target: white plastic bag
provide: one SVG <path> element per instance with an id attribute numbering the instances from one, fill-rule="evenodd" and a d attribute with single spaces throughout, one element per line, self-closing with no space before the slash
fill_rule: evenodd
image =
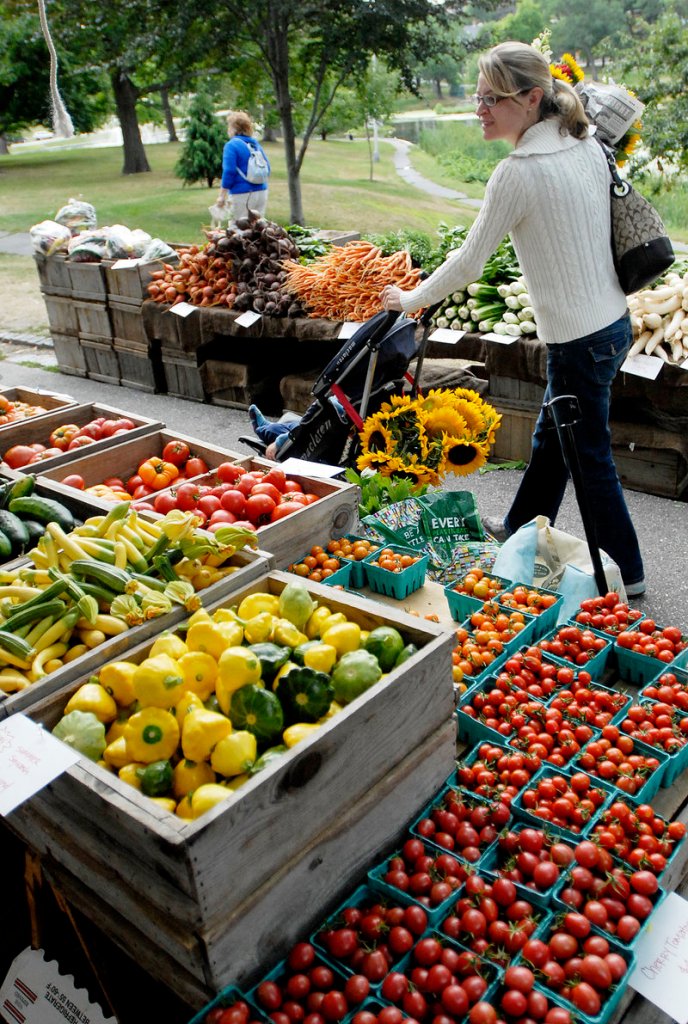
<path id="1" fill-rule="evenodd" d="M 222 206 L 214 204 L 208 208 L 211 219 L 211 228 L 220 227 L 229 221 L 231 214 L 231 207 L 229 203 Z"/>
<path id="2" fill-rule="evenodd" d="M 492 572 L 501 577 L 558 592 L 563 598 L 558 622 L 569 619 L 575 614 L 582 600 L 595 596 L 598 592 L 588 545 L 586 541 L 552 527 L 547 516 L 538 516 L 518 530 L 501 545 Z M 618 593 L 621 601 L 625 601 L 626 595 L 618 565 L 604 552 L 599 551 L 609 590 Z"/>
<path id="3" fill-rule="evenodd" d="M 72 236 L 69 228 L 54 221 L 46 220 L 33 225 L 30 229 L 30 236 L 34 254 L 50 256 L 58 252 L 65 251 Z"/>
<path id="4" fill-rule="evenodd" d="M 96 208 L 90 203 L 71 198 L 58 212 L 55 217 L 56 222 L 68 227 L 73 235 L 81 231 L 94 229 L 97 224 Z"/>

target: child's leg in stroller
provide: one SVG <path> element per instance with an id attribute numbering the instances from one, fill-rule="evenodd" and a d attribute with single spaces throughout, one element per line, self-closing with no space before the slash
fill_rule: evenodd
<path id="1" fill-rule="evenodd" d="M 288 433 L 294 423 L 278 422 L 272 422 L 265 417 L 255 405 L 251 405 L 248 410 L 252 428 L 257 436 L 264 442 L 269 443 L 275 440 L 281 435 Z"/>

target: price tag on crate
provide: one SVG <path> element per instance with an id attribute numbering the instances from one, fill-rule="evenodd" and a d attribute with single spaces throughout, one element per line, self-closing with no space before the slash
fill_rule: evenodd
<path id="1" fill-rule="evenodd" d="M 341 326 L 338 337 L 341 339 L 347 339 L 353 336 L 362 325 L 361 323 L 353 322 L 344 322 Z"/>
<path id="2" fill-rule="evenodd" d="M 115 261 L 109 269 L 113 270 L 128 269 L 138 266 L 141 262 L 141 258 L 127 258 L 125 259 L 120 259 Z"/>
<path id="3" fill-rule="evenodd" d="M 507 334 L 503 335 L 491 332 L 489 332 L 482 335 L 483 340 L 493 341 L 505 345 L 511 344 L 521 339 L 521 336 L 515 336 Z"/>
<path id="4" fill-rule="evenodd" d="M 27 948 L 15 958 L 0 989 L 0 1005 L 6 1018 L 29 1024 L 63 1024 L 67 1021 L 95 1024 L 116 1024 L 114 1017 L 105 1017 L 100 1006 L 91 1001 L 86 990 L 75 986 L 73 976 L 60 973 L 59 964 L 55 961 L 46 961 L 44 951 Z"/>
<path id="5" fill-rule="evenodd" d="M 180 317 L 187 317 L 199 308 L 190 304 L 185 302 L 181 302 L 171 307 L 168 311 Z"/>
<path id="6" fill-rule="evenodd" d="M 279 466 L 286 474 L 308 476 L 320 479 L 329 479 L 335 477 L 343 472 L 343 467 L 311 462 L 293 457 L 286 460 Z"/>
<path id="7" fill-rule="evenodd" d="M 654 356 L 640 354 L 626 359 L 621 367 L 621 372 L 627 373 L 647 379 L 653 380 L 657 378 L 664 364 L 663 360 Z"/>
<path id="8" fill-rule="evenodd" d="M 466 331 L 460 330 L 454 330 L 447 328 L 438 328 L 429 336 L 429 340 L 445 344 L 452 344 L 462 338 L 466 333 Z"/>
<path id="9" fill-rule="evenodd" d="M 76 750 L 54 737 L 40 726 L 22 714 L 16 714 L 0 723 L 0 815 L 5 816 L 80 759 L 82 755 Z"/>
<path id="10" fill-rule="evenodd" d="M 257 321 L 261 319 L 261 314 L 254 311 L 246 311 L 235 320 L 235 325 L 243 327 L 250 327 Z"/>
<path id="11" fill-rule="evenodd" d="M 679 1024 L 688 1024 L 688 902 L 672 891 L 657 908 L 635 949 L 636 967 L 629 979 L 629 985 Z"/>

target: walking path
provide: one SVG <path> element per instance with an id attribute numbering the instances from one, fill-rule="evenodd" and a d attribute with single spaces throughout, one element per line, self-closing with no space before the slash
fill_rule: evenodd
<path id="1" fill-rule="evenodd" d="M 412 144 L 408 141 L 396 138 L 386 140 L 395 148 L 394 159 L 394 165 L 397 172 L 407 183 L 434 196 L 454 200 L 461 200 L 464 204 L 479 208 L 483 200 L 470 198 L 464 193 L 438 184 L 424 177 L 413 168 L 410 162 L 409 154 Z"/>

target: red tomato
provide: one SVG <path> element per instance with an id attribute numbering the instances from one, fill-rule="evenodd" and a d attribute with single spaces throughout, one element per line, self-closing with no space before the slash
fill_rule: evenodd
<path id="1" fill-rule="evenodd" d="M 107 419 L 102 422 L 100 429 L 100 436 L 103 438 L 114 436 L 118 431 L 128 431 L 135 428 L 134 422 L 128 418 L 123 417 L 116 419 Z"/>
<path id="2" fill-rule="evenodd" d="M 302 493 L 303 489 L 300 483 L 295 480 L 287 479 L 285 483 L 284 490 L 285 493 Z"/>
<path id="3" fill-rule="evenodd" d="M 298 511 L 299 507 L 296 503 L 289 503 L 278 504 L 273 510 L 270 521 L 274 522 L 278 521 L 295 512 Z"/>
<path id="4" fill-rule="evenodd" d="M 246 470 L 241 467 L 229 462 L 223 462 L 214 470 L 218 480 L 223 483 L 233 483 L 246 473 Z"/>
<path id="5" fill-rule="evenodd" d="M 265 475 L 263 479 L 263 483 L 271 484 L 277 488 L 281 492 L 285 492 L 287 480 L 283 470 L 277 467 L 272 467 Z"/>
<path id="6" fill-rule="evenodd" d="M 161 458 L 165 461 L 180 467 L 185 465 L 190 456 L 190 450 L 188 445 L 184 442 L 180 440 L 172 440 L 163 447 Z"/>
<path id="7" fill-rule="evenodd" d="M 177 508 L 176 493 L 172 491 L 162 493 L 158 493 L 154 499 L 153 504 L 155 511 L 160 513 L 165 514 Z"/>
<path id="8" fill-rule="evenodd" d="M 97 439 L 89 434 L 80 434 L 70 441 L 67 447 L 67 451 L 72 451 L 95 443 Z"/>
<path id="9" fill-rule="evenodd" d="M 247 500 L 245 513 L 250 522 L 259 526 L 268 523 L 277 504 L 268 494 L 252 494 Z"/>
<path id="10" fill-rule="evenodd" d="M 278 505 L 282 499 L 282 494 L 278 488 L 269 483 L 261 482 L 253 487 L 251 491 L 251 496 L 263 494 L 269 496 Z"/>
<path id="11" fill-rule="evenodd" d="M 63 454 L 62 450 L 58 448 L 47 448 L 39 452 L 35 452 L 30 460 L 29 464 L 34 464 L 41 461 L 48 460 Z M 91 440 L 89 443 L 93 443 Z"/>
<path id="12" fill-rule="evenodd" d="M 221 504 L 224 509 L 231 512 L 237 517 L 241 517 L 245 515 L 247 498 L 240 490 L 235 489 L 231 489 L 224 492 L 220 499 Z"/>
<path id="13" fill-rule="evenodd" d="M 191 456 L 185 464 L 185 474 L 187 478 L 193 477 L 206 474 L 209 471 L 206 462 L 201 458 L 197 456 Z"/>
<path id="14" fill-rule="evenodd" d="M 82 490 L 85 488 L 85 481 L 79 474 L 71 474 L 63 478 L 61 482 L 66 485 Z"/>
<path id="15" fill-rule="evenodd" d="M 210 518 L 212 514 L 222 508 L 220 499 L 212 495 L 204 495 L 199 500 L 196 508 Z"/>
<path id="16" fill-rule="evenodd" d="M 210 518 L 210 527 L 215 526 L 233 524 L 237 522 L 236 517 L 230 512 L 224 509 L 220 509 L 214 512 L 213 512 Z"/>
<path id="17" fill-rule="evenodd" d="M 176 490 L 176 507 L 183 511 L 194 511 L 201 496 L 197 485 L 193 483 L 182 483 Z"/>

